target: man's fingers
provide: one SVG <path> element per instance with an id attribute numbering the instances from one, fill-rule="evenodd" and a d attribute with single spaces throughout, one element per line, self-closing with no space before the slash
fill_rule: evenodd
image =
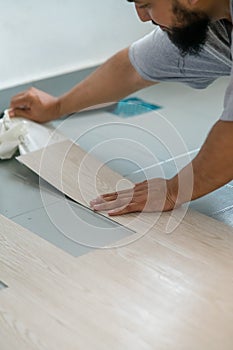
<path id="1" fill-rule="evenodd" d="M 127 190 L 111 193 L 105 194 L 98 197 L 90 202 L 91 207 L 92 206 L 96 204 L 100 204 L 106 202 L 114 201 L 121 198 L 121 199 L 130 197 L 133 198 L 133 196 L 134 190 L 132 189 L 128 190 Z"/>
<path id="2" fill-rule="evenodd" d="M 18 94 L 11 98 L 11 103 L 13 103 L 19 99 L 23 97 L 27 94 L 27 91 L 25 91 L 18 93 Z"/>
<path id="3" fill-rule="evenodd" d="M 94 210 L 101 210 L 108 211 L 109 216 L 114 216 L 121 215 L 129 213 L 138 212 L 154 212 L 171 210 L 175 206 L 169 203 L 167 191 L 167 179 L 156 178 L 149 181 L 145 181 L 141 183 L 136 184 L 134 188 L 126 190 L 103 195 L 92 201 L 91 204 Z"/>
<path id="4" fill-rule="evenodd" d="M 98 211 L 117 210 L 117 213 L 119 208 L 127 208 L 127 213 L 129 209 L 135 211 L 136 209 L 142 211 L 147 208 L 147 196 L 143 195 L 139 195 L 135 197 L 134 198 L 130 197 L 119 198 L 113 201 L 109 202 L 105 202 L 97 204 L 92 205 L 93 210 Z"/>
<path id="5" fill-rule="evenodd" d="M 28 93 L 23 93 L 25 94 L 20 94 L 12 99 L 10 104 L 10 108 L 15 109 L 29 109 L 31 106 L 33 99 L 32 95 Z"/>
<path id="6" fill-rule="evenodd" d="M 9 112 L 9 116 L 12 118 L 15 117 L 19 117 L 30 118 L 31 115 L 30 110 L 26 109 L 16 108 L 17 109 L 13 109 Z"/>
<path id="7" fill-rule="evenodd" d="M 128 189 L 122 190 L 115 192 L 104 194 L 100 197 L 106 198 L 109 197 L 117 197 L 117 196 L 126 194 L 127 195 L 129 193 L 133 193 L 135 189 L 136 188 L 130 188 Z"/>
<path id="8" fill-rule="evenodd" d="M 109 202 L 113 201 L 117 199 L 131 198 L 132 199 L 136 197 L 137 196 L 139 196 L 146 191 L 148 187 L 149 186 L 143 183 L 137 185 L 133 188 L 124 190 L 117 192 L 110 193 L 104 194 L 91 201 L 90 204 L 92 206 L 96 204 L 100 204 L 105 202 Z"/>
<path id="9" fill-rule="evenodd" d="M 108 194 L 102 195 L 98 197 L 91 202 L 92 203 L 98 204 L 103 203 L 107 201 L 117 200 L 116 199 L 118 198 L 118 194 L 116 193 L 112 194 Z"/>
<path id="10" fill-rule="evenodd" d="M 137 212 L 142 210 L 140 204 L 136 203 L 131 203 L 126 206 L 121 207 L 110 211 L 108 213 L 109 216 L 115 216 L 122 215 L 130 213 Z"/>
<path id="11" fill-rule="evenodd" d="M 110 210 L 121 207 L 128 205 L 131 201 L 131 198 L 125 198 L 123 199 L 117 199 L 110 202 L 105 202 L 97 204 L 95 204 L 92 206 L 93 210 L 98 211 L 105 211 Z"/>
<path id="12" fill-rule="evenodd" d="M 17 109 L 31 109 L 32 102 L 31 99 L 25 98 L 21 98 L 19 102 L 11 103 L 10 105 L 10 109 L 14 110 Z"/>
<path id="13" fill-rule="evenodd" d="M 130 198 L 128 197 L 133 198 L 133 196 L 135 192 L 132 190 L 122 193 L 123 192 L 119 192 L 112 194 L 106 194 L 98 197 L 94 200 L 93 201 L 97 203 L 97 202 L 101 203 L 115 200 L 119 199 Z"/>
<path id="14" fill-rule="evenodd" d="M 31 115 L 31 107 L 33 98 L 29 93 L 25 92 L 25 93 L 18 94 L 18 95 L 14 97 L 11 101 L 9 115 L 11 117 L 24 117 L 30 119 Z"/>

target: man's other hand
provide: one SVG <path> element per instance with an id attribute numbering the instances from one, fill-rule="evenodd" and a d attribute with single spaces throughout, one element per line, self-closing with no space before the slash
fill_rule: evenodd
<path id="1" fill-rule="evenodd" d="M 32 87 L 28 90 L 20 93 L 13 97 L 11 101 L 9 113 L 10 117 L 23 117 L 39 123 L 43 123 L 59 118 L 59 110 L 60 108 L 59 103 L 59 99 L 42 91 Z"/>

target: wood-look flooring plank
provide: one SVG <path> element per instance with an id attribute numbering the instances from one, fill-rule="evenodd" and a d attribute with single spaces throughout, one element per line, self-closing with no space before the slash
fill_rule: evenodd
<path id="1" fill-rule="evenodd" d="M 6 337 L 0 339 L 0 347 L 8 350 L 8 339 L 19 339 L 18 349 L 26 349 L 29 343 L 32 349 L 54 349 L 58 347 L 73 349 L 155 349 L 228 350 L 232 349 L 233 320 L 232 231 L 225 226 L 219 225 L 214 226 L 215 221 L 211 220 L 202 227 L 199 222 L 205 218 L 194 214 L 171 235 L 163 235 L 161 230 L 152 230 L 141 239 L 121 248 L 99 250 L 76 259 L 33 234 L 0 216 L 0 277 L 8 284 L 9 288 L 0 293 L 0 329 Z M 222 232 L 217 231 L 221 226 Z"/>
<path id="2" fill-rule="evenodd" d="M 20 162 L 28 167 L 39 175 L 45 180 L 72 199 L 89 208 L 89 202 L 101 194 L 114 191 L 122 185 L 124 188 L 134 185 L 117 173 L 113 171 L 107 166 L 86 152 L 79 146 L 75 144 L 70 140 L 66 140 L 47 147 L 38 151 L 27 154 L 17 158 Z M 112 218 L 112 220 L 119 223 L 132 230 L 141 234 L 147 231 L 154 225 L 156 217 L 151 215 L 140 215 L 138 212 L 133 214 Z M 106 215 L 104 212 L 102 215 Z"/>
<path id="3" fill-rule="evenodd" d="M 18 160 L 31 169 L 56 188 L 77 202 L 89 208 L 89 201 L 97 196 L 97 195 L 111 191 L 115 191 L 118 185 L 124 183 L 125 179 L 120 175 L 86 152 L 70 140 L 65 140 L 35 152 L 19 157 Z M 139 239 L 152 230 L 150 229 L 162 230 L 162 232 L 173 232 L 184 217 L 184 222 L 189 226 L 191 232 L 194 226 L 204 230 L 211 231 L 213 236 L 224 231 L 225 226 L 209 219 L 206 225 L 206 216 L 199 214 L 194 214 L 189 211 L 187 216 L 185 207 L 168 214 L 150 213 L 136 213 L 110 218 L 114 221 L 136 232 L 138 235 L 128 238 L 129 242 L 138 238 Z M 126 186 L 131 186 L 131 183 L 127 181 Z M 225 231 L 229 232 L 229 227 Z M 107 215 L 105 212 L 101 215 Z M 219 237 L 220 242 L 222 236 Z"/>

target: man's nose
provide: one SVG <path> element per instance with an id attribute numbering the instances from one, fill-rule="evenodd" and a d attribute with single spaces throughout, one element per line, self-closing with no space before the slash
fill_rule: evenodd
<path id="1" fill-rule="evenodd" d="M 150 15 L 148 10 L 146 9 L 142 9 L 136 8 L 137 13 L 141 21 L 144 22 L 151 21 L 152 19 Z"/>

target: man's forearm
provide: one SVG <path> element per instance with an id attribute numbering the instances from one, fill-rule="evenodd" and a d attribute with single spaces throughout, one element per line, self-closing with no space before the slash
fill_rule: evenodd
<path id="1" fill-rule="evenodd" d="M 110 102 L 115 102 L 124 97 L 132 93 L 148 86 L 154 85 L 155 83 L 144 80 L 136 71 L 130 62 L 128 55 L 128 48 L 120 52 L 111 58 L 87 78 L 67 93 L 59 98 L 59 114 L 60 116 L 82 110 L 88 107 Z"/>
<path id="2" fill-rule="evenodd" d="M 212 129 L 206 141 L 195 159 L 182 170 L 173 178 L 168 181 L 168 190 L 174 201 L 176 201 L 177 205 L 199 198 L 219 188 L 233 179 L 233 122 L 218 121 Z M 193 187 L 189 180 L 193 175 Z"/>

